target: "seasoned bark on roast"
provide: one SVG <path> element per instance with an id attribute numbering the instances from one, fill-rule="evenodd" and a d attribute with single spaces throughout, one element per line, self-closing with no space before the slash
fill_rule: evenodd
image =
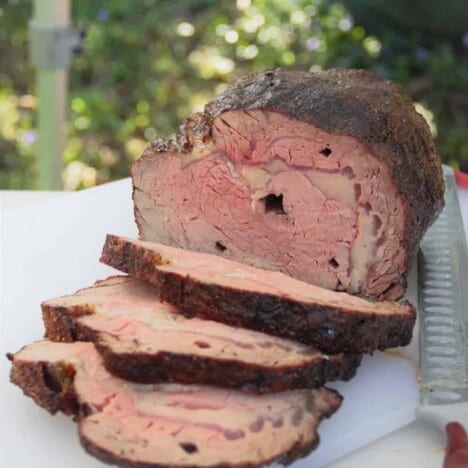
<path id="1" fill-rule="evenodd" d="M 97 282 L 93 287 L 83 289 L 72 295 L 46 301 L 42 305 L 47 338 L 56 341 L 93 341 L 103 358 L 106 369 L 116 376 L 141 383 L 165 383 L 202 384 L 236 388 L 260 393 L 293 389 L 319 387 L 329 380 L 347 380 L 354 376 L 361 359 L 359 354 L 343 354 L 328 356 L 309 346 L 249 330 L 232 327 L 212 321 L 185 318 L 173 306 L 160 302 L 159 294 L 155 286 L 135 278 L 120 276 Z"/>
<path id="2" fill-rule="evenodd" d="M 241 326 L 310 344 L 325 352 L 371 352 L 377 349 L 406 345 L 410 342 L 415 319 L 415 308 L 407 302 L 372 302 L 341 292 L 335 292 L 299 281 L 281 273 L 263 270 L 208 254 L 192 252 L 163 245 L 108 235 L 103 250 L 101 261 L 122 271 L 158 285 L 161 299 L 180 308 L 180 312 L 190 317 L 196 316 L 237 326 Z"/>
<path id="3" fill-rule="evenodd" d="M 38 404 L 53 413 L 60 410 L 78 419 L 81 442 L 88 452 L 106 462 L 122 466 L 131 467 L 260 466 L 275 460 L 289 462 L 306 455 L 318 444 L 317 427 L 322 419 L 331 415 L 340 406 L 342 398 L 337 392 L 323 388 L 312 390 L 298 390 L 259 396 L 211 387 L 176 385 L 178 384 L 154 385 L 133 384 L 110 375 L 104 368 L 101 357 L 92 344 L 83 342 L 67 343 L 40 341 L 27 346 L 14 355 L 8 355 L 12 362 L 11 380 Z"/>
<path id="4" fill-rule="evenodd" d="M 237 82 L 205 107 L 205 111 L 188 118 L 173 137 L 152 143 L 132 169 L 136 221 L 142 239 L 215 254 L 266 269 L 279 270 L 299 279 L 321 286 L 381 298 L 393 299 L 401 297 L 405 289 L 408 269 L 415 257 L 419 240 L 442 208 L 444 187 L 441 166 L 427 125 L 398 86 L 367 71 L 337 70 L 317 73 L 277 70 L 251 74 Z"/>

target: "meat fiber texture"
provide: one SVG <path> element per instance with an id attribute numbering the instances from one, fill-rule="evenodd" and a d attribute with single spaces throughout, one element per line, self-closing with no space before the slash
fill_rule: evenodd
<path id="1" fill-rule="evenodd" d="M 185 318 L 174 306 L 160 302 L 158 290 L 155 286 L 132 277 L 116 276 L 98 282 L 92 287 L 81 290 L 72 295 L 49 300 L 42 304 L 43 316 L 46 329 L 46 337 L 54 341 L 92 341 L 103 358 L 106 369 L 115 376 L 143 383 L 166 383 L 201 384 L 236 388 L 259 393 L 303 388 L 320 387 L 327 381 L 341 379 L 347 380 L 354 376 L 361 359 L 360 354 L 342 354 L 329 356 L 311 347 L 293 341 L 275 337 L 206 320 Z"/>
<path id="2" fill-rule="evenodd" d="M 132 168 L 134 209 L 141 239 L 214 254 L 262 268 L 283 272 L 296 278 L 322 287 L 384 299 L 400 299 L 406 288 L 408 271 L 416 255 L 419 241 L 443 207 L 444 185 L 441 164 L 426 123 L 397 85 L 366 71 L 335 69 L 317 73 L 281 70 L 258 72 L 242 78 L 206 106 L 204 111 L 187 119 L 174 136 L 152 142 Z"/>
<path id="3" fill-rule="evenodd" d="M 106 462 L 127 467 L 211 467 L 218 466 L 249 467 L 260 466 L 276 460 L 290 462 L 309 453 L 318 443 L 317 428 L 322 418 L 328 417 L 340 406 L 342 398 L 337 392 L 323 388 L 311 390 L 298 390 L 259 396 L 210 387 L 169 384 L 153 385 L 133 384 L 110 375 L 105 369 L 100 356 L 91 342 L 59 343 L 44 340 L 27 346 L 9 357 L 12 361 L 11 380 L 38 404 L 52 413 L 60 411 L 75 417 L 78 422 L 80 441 L 89 453 Z"/>
<path id="4" fill-rule="evenodd" d="M 406 345 L 410 342 L 415 321 L 415 308 L 407 302 L 371 302 L 343 292 L 332 291 L 299 281 L 282 273 L 263 270 L 213 255 L 185 250 L 154 243 L 108 235 L 103 250 L 101 261 L 126 273 L 153 283 L 159 287 L 160 298 L 178 307 L 181 313 L 189 317 L 198 317 L 256 330 L 308 344 L 328 353 L 348 352 L 352 353 L 371 352 L 377 349 Z"/>

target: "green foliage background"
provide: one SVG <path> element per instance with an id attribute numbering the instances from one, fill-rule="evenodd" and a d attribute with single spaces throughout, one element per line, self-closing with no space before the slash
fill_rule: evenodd
<path id="1" fill-rule="evenodd" d="M 195 111 L 237 77 L 250 71 L 278 67 L 290 67 L 312 71 L 336 66 L 372 69 L 381 75 L 400 83 L 418 104 L 416 108 L 435 124 L 437 148 L 445 161 L 468 171 L 468 143 L 466 134 L 468 118 L 468 36 L 452 28 L 445 38 L 438 16 L 435 30 L 416 30 L 395 26 L 396 4 L 392 4 L 392 22 L 374 25 L 362 12 L 368 1 L 351 0 L 346 3 L 322 0 L 239 0 L 235 1 L 195 0 L 112 0 L 102 1 L 81 0 L 73 2 L 73 19 L 76 26 L 87 29 L 82 53 L 74 58 L 70 72 L 70 102 L 67 147 L 65 153 L 65 186 L 70 189 L 77 189 L 127 176 L 130 163 L 139 156 L 148 141 L 173 132 L 183 118 Z M 31 15 L 31 2 L 16 0 L 0 0 L 0 188 L 31 188 L 35 183 L 35 122 L 34 73 L 27 56 L 27 23 Z M 459 17 L 467 13 L 465 8 L 457 11 Z M 426 7 L 430 13 L 431 1 L 425 1 Z M 406 2 L 407 9 L 418 3 Z M 379 18 L 385 18 L 383 5 Z M 351 11 L 357 12 L 358 17 L 353 18 Z"/>

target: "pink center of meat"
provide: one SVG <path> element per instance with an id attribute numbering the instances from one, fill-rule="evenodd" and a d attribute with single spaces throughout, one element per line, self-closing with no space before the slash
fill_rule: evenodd
<path id="1" fill-rule="evenodd" d="M 225 465 L 246 466 L 274 458 L 292 448 L 313 443 L 316 437 L 315 430 L 321 418 L 334 412 L 340 404 L 340 397 L 324 388 L 313 390 L 301 390 L 269 394 L 260 396 L 226 389 L 193 385 L 162 384 L 158 385 L 138 385 L 112 376 L 105 370 L 101 357 L 90 342 L 58 343 L 43 341 L 24 347 L 15 357 L 16 362 L 38 361 L 51 366 L 70 365 L 74 370 L 74 391 L 80 404 L 87 408 L 88 415 L 79 420 L 80 438 L 97 451 L 110 454 L 117 459 L 126 460 L 126 465 L 181 466 L 220 466 Z"/>
<path id="2" fill-rule="evenodd" d="M 386 167 L 353 138 L 330 134 L 308 123 L 292 120 L 279 113 L 256 110 L 224 112 L 213 121 L 212 144 L 187 155 L 164 153 L 141 160 L 136 186 L 135 199 L 142 238 L 190 249 L 213 253 L 266 269 L 279 270 L 299 279 L 328 288 L 377 295 L 382 293 L 393 283 L 397 283 L 405 263 L 402 241 L 404 213 L 402 203 L 396 193 Z"/>
<path id="3" fill-rule="evenodd" d="M 304 365 L 329 358 L 310 347 L 296 342 L 244 329 L 235 329 L 229 326 L 211 321 L 194 318 L 188 319 L 179 314 L 175 308 L 166 303 L 160 303 L 158 289 L 142 281 L 129 277 L 114 277 L 100 282 L 97 286 L 79 291 L 74 295 L 49 301 L 48 304 L 54 307 L 68 307 L 71 312 L 74 307 L 88 307 L 90 313 L 77 319 L 82 324 L 100 333 L 99 342 L 111 347 L 115 353 L 133 353 L 138 352 L 156 355 L 161 352 L 212 358 L 229 361 L 235 361 L 262 366 L 285 366 Z"/>

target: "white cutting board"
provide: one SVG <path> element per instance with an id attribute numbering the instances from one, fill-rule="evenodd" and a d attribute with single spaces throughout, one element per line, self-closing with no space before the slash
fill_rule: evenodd
<path id="1" fill-rule="evenodd" d="M 134 224 L 130 180 L 124 180 L 76 193 L 64 194 L 37 204 L 4 212 L 1 222 L 1 270 L 2 286 L 0 380 L 0 467 L 30 468 L 88 468 L 106 466 L 87 455 L 80 447 L 74 423 L 62 415 L 51 416 L 24 397 L 18 388 L 8 383 L 9 363 L 4 357 L 6 352 L 15 352 L 23 345 L 42 337 L 43 331 L 39 303 L 45 299 L 73 292 L 115 272 L 97 261 L 107 232 L 136 238 L 137 230 Z M 413 351 L 407 349 L 366 356 L 356 377 L 349 382 L 330 385 L 344 395 L 344 402 L 340 410 L 320 427 L 321 444 L 313 454 L 295 464 L 296 468 L 323 466 L 414 420 L 419 395 L 415 360 L 404 356 L 413 356 Z"/>

